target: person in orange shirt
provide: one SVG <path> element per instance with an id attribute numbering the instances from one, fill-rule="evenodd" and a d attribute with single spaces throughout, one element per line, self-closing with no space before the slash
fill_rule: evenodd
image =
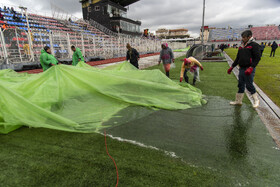
<path id="1" fill-rule="evenodd" d="M 194 72 L 193 85 L 195 85 L 197 79 L 199 74 L 199 67 L 202 71 L 203 69 L 203 67 L 199 61 L 193 57 L 188 57 L 190 58 L 185 58 L 182 64 L 180 76 L 180 82 L 182 82 L 184 76 L 186 82 L 189 83 L 189 78 L 187 74 L 188 71 L 192 72 L 193 74 Z"/>
<path id="2" fill-rule="evenodd" d="M 2 26 L 3 31 L 4 30 L 8 28 L 8 27 L 5 22 Z"/>

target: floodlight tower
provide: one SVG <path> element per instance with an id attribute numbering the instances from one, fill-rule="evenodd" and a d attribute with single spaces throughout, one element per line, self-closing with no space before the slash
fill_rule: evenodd
<path id="1" fill-rule="evenodd" d="M 205 11 L 205 0 L 203 0 L 203 11 L 202 24 L 201 33 L 202 31 L 202 38 L 201 36 L 202 40 L 201 42 L 203 46 L 204 42 L 204 25 Z"/>

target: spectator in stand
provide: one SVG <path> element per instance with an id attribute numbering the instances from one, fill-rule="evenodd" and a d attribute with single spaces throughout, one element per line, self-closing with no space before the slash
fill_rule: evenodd
<path id="1" fill-rule="evenodd" d="M 30 55 L 30 51 L 29 44 L 28 45 L 27 43 L 23 45 L 24 55 L 26 57 Z"/>
<path id="2" fill-rule="evenodd" d="M 72 61 L 72 65 L 75 66 L 81 61 L 84 62 L 84 58 L 80 49 L 75 47 L 76 46 L 71 46 L 71 50 L 73 51 Z"/>
<path id="3" fill-rule="evenodd" d="M 4 6 L 4 10 L 6 13 L 7 9 L 6 6 Z"/>
<path id="4" fill-rule="evenodd" d="M 16 22 L 21 22 L 21 19 L 20 18 L 16 16 L 16 13 L 15 15 L 14 13 L 13 18 Z"/>
<path id="5" fill-rule="evenodd" d="M 57 65 L 58 62 L 56 58 L 51 54 L 51 50 L 49 46 L 45 46 L 44 49 L 41 50 L 40 61 L 41 65 L 43 69 L 43 71 L 45 71 L 52 67 L 53 66 Z"/>
<path id="6" fill-rule="evenodd" d="M 3 31 L 4 30 L 8 28 L 8 27 L 5 22 L 2 26 Z"/>
<path id="7" fill-rule="evenodd" d="M 271 46 L 271 51 L 270 58 L 272 55 L 272 53 L 274 58 L 276 50 L 278 48 L 278 44 L 274 41 L 272 45 Z"/>
<path id="8" fill-rule="evenodd" d="M 4 18 L 4 17 L 0 11 L 0 20 L 2 20 L 3 22 Z"/>
<path id="9" fill-rule="evenodd" d="M 127 62 L 129 60 L 131 64 L 137 68 L 138 70 L 139 68 L 139 66 L 138 62 L 140 58 L 139 54 L 137 50 L 131 47 L 129 43 L 127 43 L 126 47 L 128 51 L 127 52 L 126 58 Z"/>
<path id="10" fill-rule="evenodd" d="M 263 42 L 261 42 L 260 48 L 261 54 L 261 58 L 262 56 L 263 52 L 265 48 L 265 46 Z"/>
<path id="11" fill-rule="evenodd" d="M 12 14 L 16 14 L 16 12 L 12 6 L 11 8 L 11 12 Z"/>
<path id="12" fill-rule="evenodd" d="M 163 43 L 161 47 L 162 47 L 162 49 L 160 53 L 158 64 L 159 66 L 162 60 L 163 62 L 164 67 L 166 74 L 166 76 L 169 77 L 169 74 L 171 63 L 175 61 L 174 56 L 172 49 L 169 48 L 167 43 Z"/>

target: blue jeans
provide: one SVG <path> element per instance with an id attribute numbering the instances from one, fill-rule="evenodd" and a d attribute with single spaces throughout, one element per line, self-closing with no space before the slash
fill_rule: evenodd
<path id="1" fill-rule="evenodd" d="M 189 78 L 187 74 L 188 71 L 190 71 L 190 68 L 185 68 L 184 75 L 185 80 L 188 84 L 189 82 Z M 194 72 L 194 76 L 193 80 L 195 83 L 198 75 L 198 74 L 197 70 L 198 72 L 197 68 Z"/>
<path id="2" fill-rule="evenodd" d="M 247 89 L 251 94 L 257 93 L 256 92 L 256 90 L 253 84 L 255 72 L 255 67 L 252 73 L 250 74 L 252 75 L 245 75 L 245 72 L 247 68 L 243 68 L 243 67 L 239 69 L 239 74 L 238 79 L 239 77 L 238 85 L 238 89 L 239 87 L 238 93 L 244 93 L 245 89 L 245 85 Z"/>

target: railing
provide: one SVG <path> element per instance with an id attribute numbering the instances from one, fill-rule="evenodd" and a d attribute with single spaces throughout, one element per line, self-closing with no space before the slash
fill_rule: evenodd
<path id="1" fill-rule="evenodd" d="M 151 40 L 146 38 L 136 37 L 125 35 L 112 36 L 110 35 L 98 34 L 73 32 L 69 33 L 62 31 L 45 32 L 37 31 L 31 31 L 31 37 L 27 37 L 28 33 L 24 30 L 15 28 L 15 29 L 8 28 L 10 29 L 0 30 L 0 64 L 9 64 L 30 63 L 39 62 L 41 51 L 45 46 L 49 46 L 54 56 L 59 59 L 71 59 L 72 55 L 71 46 L 73 45 L 81 49 L 82 52 L 85 57 L 102 57 L 106 59 L 126 56 L 126 44 L 130 43 L 133 48 L 137 49 L 140 54 L 160 52 L 161 48 L 161 40 Z M 173 49 L 185 48 L 187 43 L 171 42 L 168 45 Z M 34 59 L 32 56 L 34 53 Z"/>

